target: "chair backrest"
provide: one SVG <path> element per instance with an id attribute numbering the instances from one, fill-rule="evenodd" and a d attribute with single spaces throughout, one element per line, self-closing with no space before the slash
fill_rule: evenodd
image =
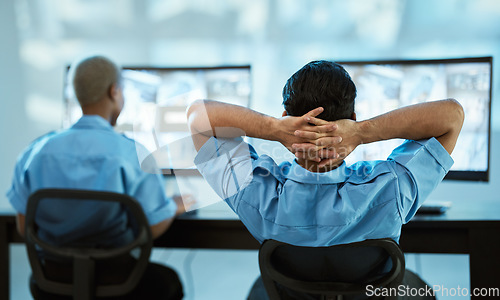
<path id="1" fill-rule="evenodd" d="M 382 287 L 397 287 L 403 279 L 405 267 L 404 256 L 398 244 L 391 239 L 374 239 L 354 243 L 338 245 L 327 247 L 310 247 L 296 246 L 273 240 L 266 240 L 261 246 L 259 253 L 259 263 L 262 279 L 270 300 L 285 299 L 297 299 L 298 295 L 308 294 L 310 299 L 343 299 L 343 297 L 366 298 L 367 286 L 371 285 L 375 288 Z"/>
<path id="2" fill-rule="evenodd" d="M 33 274 L 33 278 L 39 288 L 49 293 L 71 296 L 75 299 L 91 299 L 98 297 L 118 296 L 130 292 L 137 284 L 141 278 L 148 264 L 152 246 L 152 238 L 150 228 L 141 206 L 136 200 L 127 195 L 118 193 L 86 190 L 54 189 L 43 189 L 35 192 L 29 197 L 26 215 L 25 236 L 28 255 Z M 104 248 L 68 245 L 54 245 L 40 237 L 36 218 L 37 212 L 43 199 L 54 199 L 71 200 L 67 204 L 83 201 L 95 201 L 113 202 L 122 207 L 133 227 L 135 233 L 132 241 L 114 248 Z M 128 255 L 133 249 L 140 249 L 140 254 L 127 277 L 123 282 L 108 284 L 101 284 L 95 280 L 96 276 L 96 261 L 104 261 Z M 51 257 L 55 257 L 68 262 L 72 265 L 72 273 L 73 279 L 71 283 L 67 283 L 54 280 L 46 276 L 44 258 L 40 256 L 40 251 Z M 57 210 L 58 206 L 52 209 Z"/>

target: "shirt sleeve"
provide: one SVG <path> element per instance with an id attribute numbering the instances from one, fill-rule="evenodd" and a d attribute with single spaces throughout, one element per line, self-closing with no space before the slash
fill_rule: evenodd
<path id="1" fill-rule="evenodd" d="M 135 140 L 131 140 L 135 145 L 135 151 L 124 156 L 130 158 L 124 166 L 132 166 L 132 171 L 127 173 L 127 193 L 136 199 L 141 205 L 150 225 L 154 225 L 175 216 L 177 209 L 177 205 L 171 197 L 167 197 L 165 189 L 165 181 L 159 168 L 155 157 L 151 155 L 148 159 L 144 159 L 150 152 L 141 144 Z M 135 156 L 137 160 L 130 160 Z"/>
<path id="2" fill-rule="evenodd" d="M 163 178 L 158 174 L 152 174 L 144 172 L 135 181 L 130 188 L 129 194 L 137 200 L 141 205 L 150 225 L 154 225 L 166 219 L 171 218 L 175 215 L 177 209 L 177 205 L 173 199 L 166 196 Z"/>
<path id="3" fill-rule="evenodd" d="M 27 158 L 29 155 L 30 151 L 25 151 L 19 158 L 16 163 L 12 180 L 11 186 L 6 195 L 10 203 L 15 210 L 19 213 L 25 215 L 26 213 L 27 201 L 30 194 L 29 180 L 24 167 L 26 163 Z"/>
<path id="4" fill-rule="evenodd" d="M 243 141 L 241 137 L 230 139 L 226 139 L 211 137 L 200 149 L 194 161 L 196 166 L 205 179 L 216 193 L 223 199 L 236 211 L 238 204 L 234 202 L 237 194 L 251 182 L 253 177 L 253 171 L 252 160 L 257 156 L 256 152 L 252 146 Z"/>
<path id="5" fill-rule="evenodd" d="M 453 164 L 453 160 L 449 154 L 439 142 L 434 138 L 426 140 L 414 141 L 408 140 L 394 150 L 387 160 L 395 162 L 393 165 L 398 179 L 400 201 L 398 203 L 398 207 L 400 211 L 403 223 L 409 222 L 423 202 L 438 185 L 450 169 Z"/>
<path id="6" fill-rule="evenodd" d="M 18 157 L 15 166 L 10 189 L 7 191 L 6 195 L 13 208 L 19 213 L 25 215 L 27 206 L 28 199 L 32 192 L 32 184 L 29 179 L 30 177 L 28 166 L 33 158 L 45 142 L 51 137 L 58 133 L 56 131 L 52 131 L 35 139 Z"/>

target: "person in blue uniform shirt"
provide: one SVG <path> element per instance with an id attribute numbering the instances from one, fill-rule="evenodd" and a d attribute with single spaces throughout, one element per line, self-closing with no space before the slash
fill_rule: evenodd
<path id="1" fill-rule="evenodd" d="M 238 215 L 251 234 L 261 243 L 268 238 L 300 246 L 326 246 L 356 242 L 368 239 L 389 238 L 399 242 L 402 225 L 410 221 L 421 204 L 446 175 L 453 163 L 451 155 L 463 123 L 464 115 L 461 105 L 452 99 L 424 103 L 401 108 L 371 119 L 357 122 L 354 110 L 356 88 L 349 75 L 341 65 L 327 61 L 315 61 L 307 64 L 289 78 L 283 90 L 283 102 L 285 110 L 281 118 L 275 118 L 243 107 L 201 99 L 190 106 L 187 113 L 194 144 L 198 152 L 194 162 L 206 180 L 218 194 Z M 407 139 L 384 161 L 363 161 L 347 166 L 343 159 L 359 145 L 395 138 Z M 259 155 L 252 146 L 243 141 L 242 135 L 279 142 L 296 155 L 295 161 L 277 164 L 268 155 Z M 410 272 L 406 272 L 406 277 L 418 277 Z"/>
<path id="2" fill-rule="evenodd" d="M 137 158 L 136 147 L 142 147 L 134 141 L 114 131 L 113 127 L 124 105 L 124 100 L 121 82 L 121 69 L 113 62 L 104 56 L 91 56 L 74 63 L 70 69 L 70 73 L 75 93 L 84 115 L 70 128 L 53 132 L 39 138 L 30 145 L 20 156 L 16 165 L 11 187 L 6 195 L 17 212 L 17 222 L 19 234 L 24 235 L 24 223 L 28 196 L 39 189 L 48 188 L 63 188 L 108 191 L 128 194 L 140 203 L 149 222 L 153 238 L 158 237 L 168 229 L 175 216 L 183 212 L 185 208 L 181 197 L 170 198 L 166 196 L 163 179 L 159 175 L 143 171 Z M 130 229 L 122 225 L 124 216 L 104 208 L 79 202 L 66 205 L 60 203 L 55 207 L 44 208 L 45 220 L 37 220 L 37 223 L 47 225 L 40 227 L 40 235 L 53 244 L 62 245 L 83 243 L 100 247 L 118 246 L 130 239 Z M 183 294 L 181 284 L 176 272 L 166 266 L 150 263 L 142 280 L 131 294 L 130 299 L 140 298 L 157 299 L 181 299 Z M 56 218 L 59 222 L 51 222 L 51 218 Z M 87 210 L 92 210 L 92 214 L 85 214 Z"/>

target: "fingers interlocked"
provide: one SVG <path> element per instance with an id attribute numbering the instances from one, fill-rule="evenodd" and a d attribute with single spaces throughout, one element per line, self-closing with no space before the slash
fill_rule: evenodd
<path id="1" fill-rule="evenodd" d="M 295 143 L 291 146 L 296 157 L 317 162 L 327 159 L 337 159 L 339 156 L 334 146 L 342 142 L 342 138 L 339 136 L 335 136 L 338 125 L 315 117 L 324 110 L 320 107 L 309 112 L 303 116 L 304 125 L 303 125 L 300 130 L 295 130 L 294 135 L 305 142 L 299 143 Z"/>

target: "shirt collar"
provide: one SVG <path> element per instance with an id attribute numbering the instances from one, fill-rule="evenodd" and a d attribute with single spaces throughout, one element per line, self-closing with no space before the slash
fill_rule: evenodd
<path id="1" fill-rule="evenodd" d="M 294 160 L 291 165 L 287 177 L 289 179 L 298 182 L 310 184 L 331 184 L 345 182 L 350 174 L 350 169 L 347 167 L 345 162 L 335 169 L 327 172 L 319 173 L 315 172 L 311 172 L 307 170 L 301 166 Z"/>
<path id="2" fill-rule="evenodd" d="M 98 115 L 84 115 L 71 127 L 74 129 L 99 129 L 114 130 L 110 123 L 100 116 Z"/>

